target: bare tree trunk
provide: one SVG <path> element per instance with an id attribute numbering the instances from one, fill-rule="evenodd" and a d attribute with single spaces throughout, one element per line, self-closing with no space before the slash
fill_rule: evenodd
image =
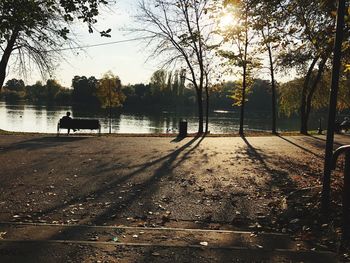
<path id="1" fill-rule="evenodd" d="M 302 134 L 306 134 L 308 133 L 307 128 L 306 107 L 307 101 L 307 94 L 308 88 L 313 70 L 316 63 L 318 59 L 318 57 L 315 57 L 310 65 L 303 84 L 301 99 L 301 106 L 300 110 L 301 118 L 301 122 L 300 133 Z"/>
<path id="2" fill-rule="evenodd" d="M 271 130 L 273 134 L 276 134 L 276 88 L 274 74 L 274 68 L 272 55 L 272 51 L 270 45 L 267 45 L 268 52 L 269 56 L 270 67 L 271 85 L 271 90 L 272 108 L 272 128 Z"/>
<path id="3" fill-rule="evenodd" d="M 205 87 L 206 99 L 206 118 L 205 133 L 208 133 L 209 129 L 208 131 L 209 117 L 209 91 L 208 86 Z"/>
<path id="4" fill-rule="evenodd" d="M 337 98 L 339 85 L 340 72 L 342 52 L 342 44 L 344 36 L 345 13 L 346 7 L 346 0 L 338 0 L 337 16 L 337 20 L 336 33 L 334 47 L 333 65 L 332 72 L 332 77 L 330 93 L 329 107 L 328 118 L 327 137 L 325 155 L 322 195 L 321 201 L 322 209 L 325 214 L 329 213 L 330 193 L 330 181 L 332 166 L 333 147 L 334 139 L 334 123 L 336 115 Z"/>
<path id="5" fill-rule="evenodd" d="M 16 30 L 14 30 L 11 36 L 3 53 L 2 57 L 0 61 L 0 93 L 6 77 L 6 70 L 9 59 L 14 47 L 14 45 L 18 36 L 18 31 Z"/>
<path id="6" fill-rule="evenodd" d="M 305 116 L 306 120 L 306 124 L 308 124 L 310 114 L 311 110 L 311 105 L 313 96 L 321 79 L 327 59 L 328 58 L 325 58 L 321 60 L 318 70 L 317 75 L 307 96 L 306 107 L 306 111 Z"/>
<path id="7" fill-rule="evenodd" d="M 244 115 L 245 105 L 246 81 L 246 66 L 244 66 L 243 71 L 243 75 L 242 92 L 242 99 L 241 104 L 240 117 L 240 121 L 239 134 L 242 135 L 244 134 L 244 129 L 243 131 L 244 123 Z"/>
<path id="8" fill-rule="evenodd" d="M 245 101 L 247 81 L 247 62 L 248 42 L 248 32 L 247 23 L 245 26 L 245 39 L 244 54 L 243 69 L 243 73 L 242 92 L 241 110 L 240 113 L 240 121 L 239 134 L 242 136 L 244 133 L 243 126 L 244 128 L 244 117 L 245 105 Z M 246 24 L 247 22 L 247 13 L 246 15 Z"/>
<path id="9" fill-rule="evenodd" d="M 197 95 L 198 113 L 198 135 L 204 134 L 203 133 L 203 103 L 202 94 L 202 90 L 198 89 L 197 91 Z"/>

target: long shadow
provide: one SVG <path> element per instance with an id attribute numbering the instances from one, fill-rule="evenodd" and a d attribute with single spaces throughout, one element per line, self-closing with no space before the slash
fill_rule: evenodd
<path id="1" fill-rule="evenodd" d="M 122 183 L 134 177 L 146 169 L 159 163 L 161 163 L 160 167 L 158 167 L 150 177 L 142 183 L 137 185 L 138 191 L 137 195 L 130 194 L 127 198 L 123 198 L 123 200 L 115 203 L 104 211 L 96 216 L 90 223 L 98 225 L 106 224 L 113 214 L 122 212 L 123 210 L 128 209 L 129 205 L 142 195 L 144 200 L 151 202 L 151 200 L 147 200 L 156 189 L 156 184 L 164 177 L 170 174 L 171 172 L 180 162 L 174 163 L 178 156 L 200 138 L 199 136 L 195 137 L 185 144 L 171 153 L 161 157 L 154 161 L 145 163 L 138 169 L 114 181 L 110 184 L 102 187 L 97 190 L 94 190 L 74 198 L 68 201 L 35 214 L 36 217 L 40 216 L 44 216 L 59 209 L 71 206 L 75 203 L 85 199 L 90 196 L 94 196 L 96 199 L 112 189 L 115 188 Z M 82 233 L 78 231 L 78 232 L 72 229 L 67 229 L 66 231 L 53 235 L 50 239 L 55 239 L 60 236 L 67 234 L 70 236 L 81 235 Z M 202 137 L 194 147 L 197 147 L 204 138 Z M 40 255 L 41 251 L 37 251 L 36 255 Z M 120 206 L 122 202 L 124 206 Z"/>
<path id="2" fill-rule="evenodd" d="M 84 140 L 89 138 L 91 137 L 39 137 L 41 138 L 36 138 L 15 143 L 14 143 L 9 146 L 2 147 L 2 149 L 0 149 L 0 153 L 4 153 L 17 150 L 39 150 L 45 148 L 49 148 L 53 147 L 62 146 L 62 143 L 72 143 L 72 142 Z"/>
<path id="3" fill-rule="evenodd" d="M 241 138 L 246 146 L 247 157 L 253 160 L 257 160 L 262 170 L 266 172 L 270 177 L 267 187 L 266 191 L 270 191 L 274 188 L 278 188 L 284 193 L 288 193 L 288 191 L 296 189 L 296 186 L 288 176 L 288 175 L 285 171 L 271 167 L 270 166 L 267 161 L 271 157 L 265 154 L 258 149 L 257 149 L 249 142 L 247 138 L 243 135 Z M 265 242 L 269 242 L 262 239 L 263 240 L 259 240 L 259 244 L 265 247 Z M 267 215 L 266 215 L 266 220 L 274 220 Z M 259 186 L 260 190 L 264 190 L 264 186 Z M 286 182 L 289 185 L 286 188 Z M 249 223 L 249 219 L 245 219 Z M 224 260 L 222 257 L 222 263 Z"/>
<path id="4" fill-rule="evenodd" d="M 267 217 L 270 226 L 281 231 L 286 228 L 287 234 L 299 236 L 300 233 L 304 233 L 303 226 L 311 226 L 313 234 L 311 234 L 317 238 L 318 235 L 316 235 L 321 227 L 315 224 L 315 220 L 321 222 L 320 215 L 317 205 L 310 210 L 310 204 L 314 202 L 315 198 L 319 198 L 317 191 L 312 191 L 313 188 L 316 189 L 318 178 L 319 180 L 319 175 L 317 171 L 305 163 L 300 161 L 300 159 L 287 156 L 275 155 L 263 156 L 259 156 L 259 152 L 252 147 L 247 140 L 243 138 L 254 157 L 261 161 L 263 165 L 271 175 L 271 179 L 268 183 L 270 186 L 270 190 L 278 188 L 282 193 L 283 201 L 282 203 L 282 198 L 276 204 L 274 200 L 271 204 L 271 208 Z M 309 183 L 309 187 L 307 187 L 298 185 L 301 179 Z M 277 170 L 269 168 L 265 160 L 265 159 L 269 161 Z M 294 219 L 298 220 L 298 223 L 293 223 Z M 292 176 L 297 176 L 294 180 Z"/>
<path id="5" fill-rule="evenodd" d="M 170 141 L 173 143 L 180 142 L 186 138 L 187 137 L 182 136 L 178 136 L 176 137 L 172 140 Z"/>
<path id="6" fill-rule="evenodd" d="M 44 216 L 44 215 L 55 211 L 62 208 L 67 207 L 75 203 L 83 200 L 93 195 L 96 198 L 104 194 L 104 193 L 112 188 L 116 187 L 126 181 L 129 180 L 148 168 L 149 168 L 169 158 L 173 159 L 177 156 L 184 150 L 194 143 L 199 137 L 195 137 L 173 152 L 150 162 L 147 162 L 141 165 L 138 165 L 139 168 L 132 172 L 123 176 L 123 177 L 116 180 L 105 186 L 100 188 L 101 189 L 91 191 L 83 195 L 74 198 L 65 203 L 62 203 L 58 205 L 42 211 L 36 214 L 38 216 Z M 103 170 L 106 172 L 107 170 Z"/>
<path id="7" fill-rule="evenodd" d="M 152 162 L 152 165 L 154 165 L 162 160 L 163 161 L 160 167 L 155 170 L 150 178 L 144 182 L 138 185 L 139 195 L 133 195 L 128 198 L 123 200 L 124 208 L 125 209 L 137 199 L 141 195 L 143 196 L 143 200 L 148 201 L 145 197 L 150 197 L 153 191 L 154 193 L 156 188 L 156 183 L 160 181 L 162 177 L 165 177 L 171 174 L 172 170 L 178 165 L 186 159 L 184 157 L 178 162 L 175 165 L 174 162 L 181 153 L 190 146 L 197 140 L 198 140 L 199 136 L 197 136 L 187 143 L 178 149 L 162 158 Z M 114 206 L 104 212 L 104 213 L 99 215 L 94 219 L 93 223 L 97 225 L 105 223 L 107 219 L 109 219 L 111 214 L 120 213 L 122 209 L 119 207 L 119 203 Z M 188 152 L 192 151 L 194 148 L 198 147 L 204 138 L 203 136 Z M 151 164 L 146 164 L 147 168 Z M 133 172 L 133 176 L 135 175 Z M 147 194 L 144 193 L 147 192 Z"/>
<path id="8" fill-rule="evenodd" d="M 175 166 L 179 165 L 181 163 L 186 159 L 187 159 L 192 152 L 198 147 L 205 138 L 206 136 L 206 134 L 203 134 L 203 136 L 201 136 L 199 141 L 189 150 L 185 153 L 183 155 L 179 161 L 175 164 L 173 165 Z M 199 136 L 198 137 L 199 139 Z"/>
<path id="9" fill-rule="evenodd" d="M 326 142 L 326 139 L 318 137 L 314 135 L 308 135 L 311 137 L 317 140 L 321 141 Z"/>
<path id="10" fill-rule="evenodd" d="M 299 148 L 300 149 L 301 149 L 306 152 L 311 154 L 319 158 L 323 158 L 323 156 L 312 151 L 294 142 L 293 142 L 290 140 L 279 135 L 276 135 L 276 136 L 285 141 Z"/>
<path id="11" fill-rule="evenodd" d="M 327 140 L 323 138 L 317 137 L 313 135 L 308 136 L 311 137 L 313 137 L 311 138 L 321 141 L 323 141 L 325 144 Z M 338 142 L 334 140 L 333 144 L 338 146 L 342 146 L 344 144 L 338 143 Z M 324 143 L 323 145 L 325 145 Z"/>
<path id="12" fill-rule="evenodd" d="M 272 186 L 278 186 L 281 190 L 289 192 L 297 189 L 297 186 L 292 180 L 289 176 L 289 173 L 293 172 L 297 173 L 300 171 L 297 169 L 304 170 L 307 168 L 305 165 L 288 160 L 286 157 L 275 155 L 277 156 L 268 156 L 262 154 L 251 145 L 245 137 L 242 137 L 243 141 L 245 142 L 249 149 L 248 154 L 251 157 L 257 159 L 262 166 L 264 170 L 268 172 L 271 177 L 270 184 Z M 266 160 L 270 159 L 278 169 L 269 167 Z"/>

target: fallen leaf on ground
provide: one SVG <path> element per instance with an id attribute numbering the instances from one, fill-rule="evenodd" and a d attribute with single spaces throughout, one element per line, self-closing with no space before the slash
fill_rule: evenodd
<path id="1" fill-rule="evenodd" d="M 0 239 L 4 239 L 4 236 L 8 233 L 6 232 L 0 232 Z"/>

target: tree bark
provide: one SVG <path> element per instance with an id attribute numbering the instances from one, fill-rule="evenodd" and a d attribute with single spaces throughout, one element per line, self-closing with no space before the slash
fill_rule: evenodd
<path id="1" fill-rule="evenodd" d="M 208 133 L 209 129 L 208 131 L 209 117 L 209 90 L 207 85 L 205 89 L 206 97 L 206 118 L 205 133 Z"/>
<path id="2" fill-rule="evenodd" d="M 301 122 L 300 133 L 302 134 L 306 134 L 308 133 L 307 128 L 306 107 L 307 101 L 307 94 L 308 88 L 313 70 L 318 59 L 318 57 L 315 57 L 310 65 L 303 84 L 301 99 L 301 108 L 300 106 Z"/>
<path id="3" fill-rule="evenodd" d="M 202 94 L 202 90 L 198 89 L 197 90 L 197 95 L 198 113 L 198 135 L 204 134 L 203 133 L 203 103 Z"/>
<path id="4" fill-rule="evenodd" d="M 0 93 L 6 77 L 6 70 L 9 59 L 12 52 L 19 33 L 18 30 L 14 30 L 10 38 L 7 43 L 7 45 L 0 61 Z"/>
<path id="5" fill-rule="evenodd" d="M 342 44 L 344 36 L 345 13 L 346 7 L 346 0 L 338 0 L 337 16 L 337 20 L 336 33 L 334 47 L 333 65 L 332 72 L 332 77 L 331 84 L 329 105 L 327 135 L 325 154 L 323 181 L 322 196 L 321 200 L 322 210 L 324 214 L 328 214 L 330 212 L 328 211 L 330 200 L 330 181 L 332 165 L 333 148 L 334 138 L 334 123 L 336 115 L 337 98 L 339 85 L 340 72 L 342 52 Z"/>
<path id="6" fill-rule="evenodd" d="M 317 75 L 307 96 L 306 107 L 305 117 L 306 119 L 306 129 L 308 129 L 308 123 L 311 110 L 312 99 L 315 92 L 321 79 L 327 59 L 328 58 L 325 58 L 321 60 L 318 70 Z"/>
<path id="7" fill-rule="evenodd" d="M 247 15 L 248 10 L 246 10 L 245 27 L 245 38 L 244 49 L 243 68 L 243 72 L 242 91 L 241 109 L 240 114 L 240 120 L 239 135 L 243 136 L 244 134 L 244 128 L 243 130 L 244 124 L 244 118 L 245 104 L 246 88 L 247 82 L 246 84 L 247 72 L 247 62 L 248 42 L 248 27 L 247 23 L 248 17 L 248 13 Z"/>
<path id="8" fill-rule="evenodd" d="M 244 134 L 244 128 L 243 130 L 244 124 L 244 117 L 245 105 L 246 81 L 246 65 L 244 65 L 243 70 L 243 75 L 242 92 L 241 106 L 240 115 L 240 121 L 239 134 L 242 135 Z"/>
<path id="9" fill-rule="evenodd" d="M 270 45 L 267 45 L 268 52 L 269 56 L 270 67 L 271 85 L 271 90 L 272 108 L 272 128 L 271 130 L 273 134 L 276 134 L 276 94 L 276 88 L 274 74 L 274 68 L 272 55 L 272 51 Z"/>

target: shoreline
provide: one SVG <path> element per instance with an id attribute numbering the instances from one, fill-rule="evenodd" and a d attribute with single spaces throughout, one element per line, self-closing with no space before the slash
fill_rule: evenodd
<path id="1" fill-rule="evenodd" d="M 178 137 L 178 133 L 110 133 L 112 134 L 106 133 L 101 133 L 101 137 Z M 275 134 L 268 131 L 248 131 L 244 133 L 244 137 L 262 137 L 285 136 L 306 136 L 297 131 L 279 132 Z M 47 135 L 50 136 L 55 136 L 58 134 L 56 133 L 28 132 L 8 131 L 0 129 L 0 135 L 23 135 L 34 136 L 38 135 L 43 136 Z M 241 137 L 238 132 L 232 133 L 225 133 L 221 134 L 217 133 L 211 133 L 200 135 L 206 137 Z M 70 137 L 85 136 L 99 136 L 95 133 L 83 132 L 85 133 L 70 133 Z M 194 137 L 198 136 L 197 133 L 188 133 L 186 137 Z M 316 131 L 310 131 L 307 136 L 318 135 Z M 66 133 L 60 133 L 61 136 L 66 136 Z"/>

